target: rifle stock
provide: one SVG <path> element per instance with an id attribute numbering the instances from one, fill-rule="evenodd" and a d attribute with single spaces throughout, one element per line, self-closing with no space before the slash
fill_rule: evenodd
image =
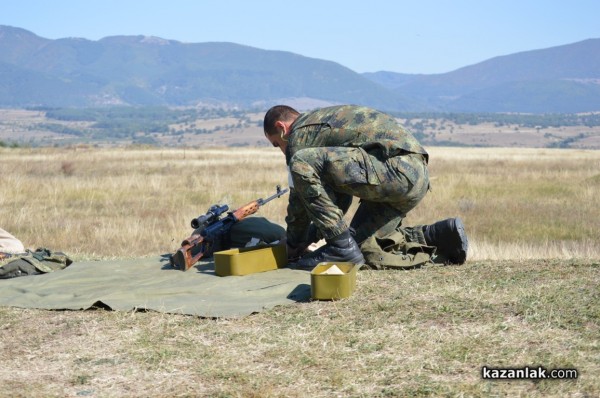
<path id="1" fill-rule="evenodd" d="M 171 257 L 171 265 L 175 268 L 181 269 L 182 271 L 186 271 L 202 258 L 207 251 L 206 248 L 198 250 L 194 255 L 192 250 L 198 246 L 206 243 L 203 236 L 196 234 L 194 234 L 182 241 L 181 246 Z"/>

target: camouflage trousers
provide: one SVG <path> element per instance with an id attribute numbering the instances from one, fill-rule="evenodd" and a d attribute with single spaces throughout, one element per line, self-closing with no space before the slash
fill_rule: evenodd
<path id="1" fill-rule="evenodd" d="M 429 178 L 427 166 L 423 156 L 419 154 L 409 154 L 387 158 L 383 157 L 379 151 L 366 151 L 361 148 L 335 147 L 305 148 L 295 153 L 290 162 L 290 171 L 294 187 L 311 221 L 318 229 L 323 237 L 327 239 L 334 237 L 350 227 L 355 231 L 355 239 L 359 244 L 371 236 L 384 236 L 394 231 L 401 223 L 406 214 L 422 200 L 429 188 Z M 354 197 L 360 198 L 360 203 L 349 227 L 344 220 L 344 215 L 348 210 Z"/>

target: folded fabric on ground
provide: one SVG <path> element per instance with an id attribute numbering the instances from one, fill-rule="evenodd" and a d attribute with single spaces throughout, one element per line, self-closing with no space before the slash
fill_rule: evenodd
<path id="1" fill-rule="evenodd" d="M 118 260 L 75 262 L 65 269 L 51 273 L 0 280 L 0 306 L 60 310 L 82 310 L 98 307 L 121 311 L 143 310 L 211 317 L 237 318 L 278 306 L 306 300 L 310 297 L 310 274 L 304 271 L 282 269 L 243 276 L 220 277 L 215 275 L 213 261 L 202 261 L 186 272 L 172 269 L 166 256 Z"/>

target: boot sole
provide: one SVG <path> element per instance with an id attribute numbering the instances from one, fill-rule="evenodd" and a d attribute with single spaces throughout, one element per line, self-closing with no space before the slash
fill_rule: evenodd
<path id="1" fill-rule="evenodd" d="M 454 219 L 454 225 L 458 240 L 461 246 L 457 253 L 456 257 L 450 260 L 457 262 L 455 263 L 459 264 L 463 264 L 466 260 L 467 255 L 468 251 L 468 240 L 462 220 L 459 218 Z"/>
<path id="2" fill-rule="evenodd" d="M 365 261 L 364 257 L 361 252 L 361 255 L 353 258 L 351 260 L 343 259 L 318 259 L 310 258 L 316 260 L 306 265 L 302 265 L 302 260 L 300 260 L 294 264 L 290 264 L 290 268 L 301 270 L 306 270 L 310 271 L 316 267 L 319 263 L 326 262 L 349 262 L 358 265 L 364 265 Z"/>

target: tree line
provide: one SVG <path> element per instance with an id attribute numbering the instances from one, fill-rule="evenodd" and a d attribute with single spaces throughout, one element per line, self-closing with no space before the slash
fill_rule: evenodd
<path id="1" fill-rule="evenodd" d="M 392 113 L 395 117 L 409 121 L 414 120 L 430 120 L 434 119 L 459 124 L 475 125 L 483 123 L 493 123 L 498 126 L 515 125 L 524 127 L 539 128 L 574 126 L 578 126 L 595 127 L 600 126 L 600 113 L 572 114 L 536 114 L 496 113 L 436 113 L 432 112 L 426 113 L 402 113 Z"/>
<path id="2" fill-rule="evenodd" d="M 264 109 L 231 109 L 214 107 L 208 108 L 174 108 L 158 106 L 133 107 L 129 106 L 115 106 L 113 107 L 83 108 L 34 108 L 45 112 L 47 118 L 58 122 L 37 123 L 30 128 L 97 140 L 108 139 L 142 139 L 139 135 L 159 134 L 180 135 L 184 133 L 202 134 L 212 132 L 204 129 L 193 129 L 193 121 L 231 117 L 241 120 L 249 120 L 246 115 L 251 112 L 264 112 Z M 517 125 L 515 126 L 541 129 L 550 127 L 579 126 L 593 127 L 600 126 L 600 113 L 574 114 L 524 114 L 474 113 L 398 112 L 391 115 L 403 120 L 405 125 L 419 138 L 424 138 L 426 129 L 449 122 L 466 125 L 475 125 L 483 123 L 492 123 L 498 126 Z M 61 122 L 85 122 L 78 125 L 59 123 Z M 9 146 L 7 142 L 0 146 Z"/>

